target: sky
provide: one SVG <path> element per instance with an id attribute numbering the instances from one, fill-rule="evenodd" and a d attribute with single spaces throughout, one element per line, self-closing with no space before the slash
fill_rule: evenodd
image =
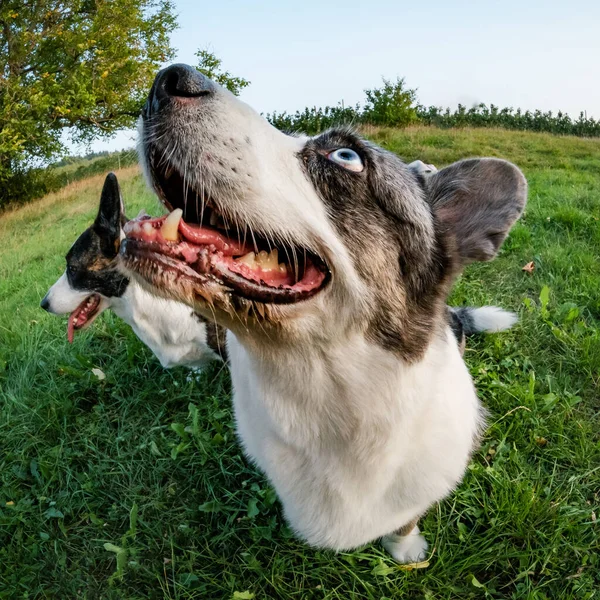
<path id="1" fill-rule="evenodd" d="M 210 2 L 183 0 L 174 2 L 180 26 L 172 35 L 172 45 L 176 50 L 175 62 L 197 63 L 194 53 L 203 47 L 221 57 L 225 69 L 252 82 L 240 97 L 260 112 L 291 111 L 308 107 L 362 102 L 365 89 L 379 86 L 383 78 L 404 77 L 409 88 L 416 88 L 420 104 L 455 107 L 459 102 L 469 106 L 481 102 L 524 109 L 561 110 L 577 117 L 581 111 L 600 119 L 600 0 L 580 0 L 568 2 L 551 0 L 456 1 L 344 0 L 325 2 L 306 0 L 302 2 L 222 0 Z M 112 140 L 92 143 L 91 150 L 131 148 L 135 143 L 135 132 L 121 132 Z"/>

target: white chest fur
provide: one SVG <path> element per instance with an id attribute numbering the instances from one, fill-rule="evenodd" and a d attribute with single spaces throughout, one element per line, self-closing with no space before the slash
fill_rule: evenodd
<path id="1" fill-rule="evenodd" d="M 471 379 L 449 328 L 445 337 L 434 340 L 421 362 L 407 366 L 391 354 L 359 338 L 342 342 L 325 353 L 311 352 L 268 359 L 248 352 L 231 332 L 227 334 L 234 393 L 234 405 L 238 433 L 248 455 L 269 477 L 282 501 L 286 517 L 298 535 L 312 545 L 337 549 L 350 549 L 392 532 L 426 511 L 432 504 L 447 495 L 461 479 L 482 421 L 482 413 Z"/>
<path id="2" fill-rule="evenodd" d="M 218 357 L 206 344 L 206 325 L 195 317 L 190 307 L 179 302 L 160 298 L 149 293 L 132 280 L 122 297 L 113 299 L 111 307 L 116 314 L 131 326 L 136 334 L 155 354 L 163 367 L 184 366 L 192 368 L 202 368 L 208 362 Z"/>

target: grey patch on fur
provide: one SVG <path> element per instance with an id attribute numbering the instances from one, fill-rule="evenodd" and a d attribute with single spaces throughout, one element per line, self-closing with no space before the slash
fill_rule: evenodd
<path id="1" fill-rule="evenodd" d="M 370 328 L 370 336 L 386 348 L 397 351 L 406 359 L 418 359 L 427 346 L 444 307 L 444 300 L 454 276 L 464 264 L 463 253 L 481 247 L 481 239 L 501 231 L 504 237 L 494 239 L 497 248 L 522 209 L 523 202 L 519 199 L 517 211 L 511 205 L 510 186 L 503 181 L 488 185 L 479 181 L 480 177 L 497 177 L 498 170 L 505 180 L 510 174 L 522 176 L 515 167 L 503 161 L 466 161 L 437 173 L 431 172 L 425 181 L 422 172 L 429 169 L 422 163 L 409 168 L 395 155 L 359 138 L 351 130 L 335 129 L 309 141 L 301 154 L 302 161 L 309 177 L 327 206 L 333 224 L 351 251 L 357 271 L 368 283 L 375 297 Z M 459 217 L 448 223 L 449 217 L 457 216 L 451 211 L 466 203 L 474 215 L 479 236 L 469 235 L 470 244 L 455 251 L 457 234 L 464 235 Z M 349 147 L 361 156 L 366 169 L 359 173 L 350 172 L 328 160 L 325 154 L 340 147 Z M 496 210 L 490 216 L 485 209 L 491 204 Z M 486 195 L 486 199 L 472 198 L 473 194 Z M 481 204 L 478 210 L 471 207 L 470 203 Z"/>
<path id="2" fill-rule="evenodd" d="M 527 188 L 525 178 L 513 164 L 497 159 L 473 159 L 459 162 L 437 172 L 420 161 L 408 167 L 395 155 L 359 137 L 350 129 L 333 129 L 309 141 L 300 156 L 307 174 L 326 205 L 332 223 L 351 252 L 357 272 L 366 281 L 373 294 L 373 307 L 369 331 L 370 337 L 386 348 L 397 352 L 407 360 L 417 360 L 424 352 L 445 310 L 445 299 L 455 276 L 467 262 L 492 259 L 525 205 Z M 362 172 L 351 172 L 327 159 L 327 153 L 346 146 L 359 154 L 365 167 Z"/>
<path id="3" fill-rule="evenodd" d="M 348 129 L 333 129 L 309 141 L 301 154 L 302 162 L 310 179 L 326 205 L 332 223 L 350 251 L 357 273 L 367 282 L 373 297 L 367 336 L 387 349 L 397 352 L 407 360 L 416 360 L 425 351 L 444 305 L 445 291 L 450 282 L 451 265 L 441 237 L 435 230 L 434 219 L 416 175 L 397 156 L 362 139 Z M 359 173 L 349 172 L 326 158 L 326 152 L 343 147 L 351 148 L 361 156 L 366 169 Z"/>

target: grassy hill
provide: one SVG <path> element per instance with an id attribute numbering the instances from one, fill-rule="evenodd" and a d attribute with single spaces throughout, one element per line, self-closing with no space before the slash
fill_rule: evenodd
<path id="1" fill-rule="evenodd" d="M 530 204 L 495 262 L 470 266 L 453 291 L 453 304 L 496 304 L 519 312 L 521 322 L 511 331 L 471 341 L 465 356 L 490 416 L 485 438 L 457 492 L 427 515 L 422 526 L 432 550 L 428 569 L 408 571 L 390 561 L 376 543 L 353 553 L 317 552 L 296 541 L 283 521 L 280 507 L 268 483 L 242 457 L 233 432 L 228 373 L 218 365 L 195 381 L 184 369 L 165 371 L 122 321 L 106 313 L 70 347 L 66 339 L 66 322 L 38 309 L 39 300 L 64 269 L 64 253 L 96 214 L 102 176 L 74 184 L 33 204 L 0 216 L 0 586 L 0 598 L 206 599 L 235 598 L 361 599 L 412 598 L 432 600 L 466 598 L 561 600 L 597 597 L 600 586 L 600 549 L 597 517 L 600 504 L 600 141 L 495 130 L 444 130 L 417 128 L 403 130 L 369 129 L 366 134 L 409 161 L 419 158 L 439 166 L 474 154 L 510 158 L 522 167 L 530 183 Z M 134 167 L 119 173 L 128 213 L 134 216 L 142 206 L 155 215 L 158 207 Z M 101 382 L 91 371 L 96 366 L 107 375 Z M 533 260 L 533 274 L 521 269 Z"/>

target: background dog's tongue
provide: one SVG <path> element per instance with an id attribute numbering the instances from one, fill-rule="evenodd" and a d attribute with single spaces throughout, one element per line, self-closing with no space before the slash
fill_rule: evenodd
<path id="1" fill-rule="evenodd" d="M 74 333 L 74 322 L 78 312 L 77 308 L 76 310 L 72 312 L 69 316 L 68 321 L 67 336 L 69 343 L 73 343 Z"/>

